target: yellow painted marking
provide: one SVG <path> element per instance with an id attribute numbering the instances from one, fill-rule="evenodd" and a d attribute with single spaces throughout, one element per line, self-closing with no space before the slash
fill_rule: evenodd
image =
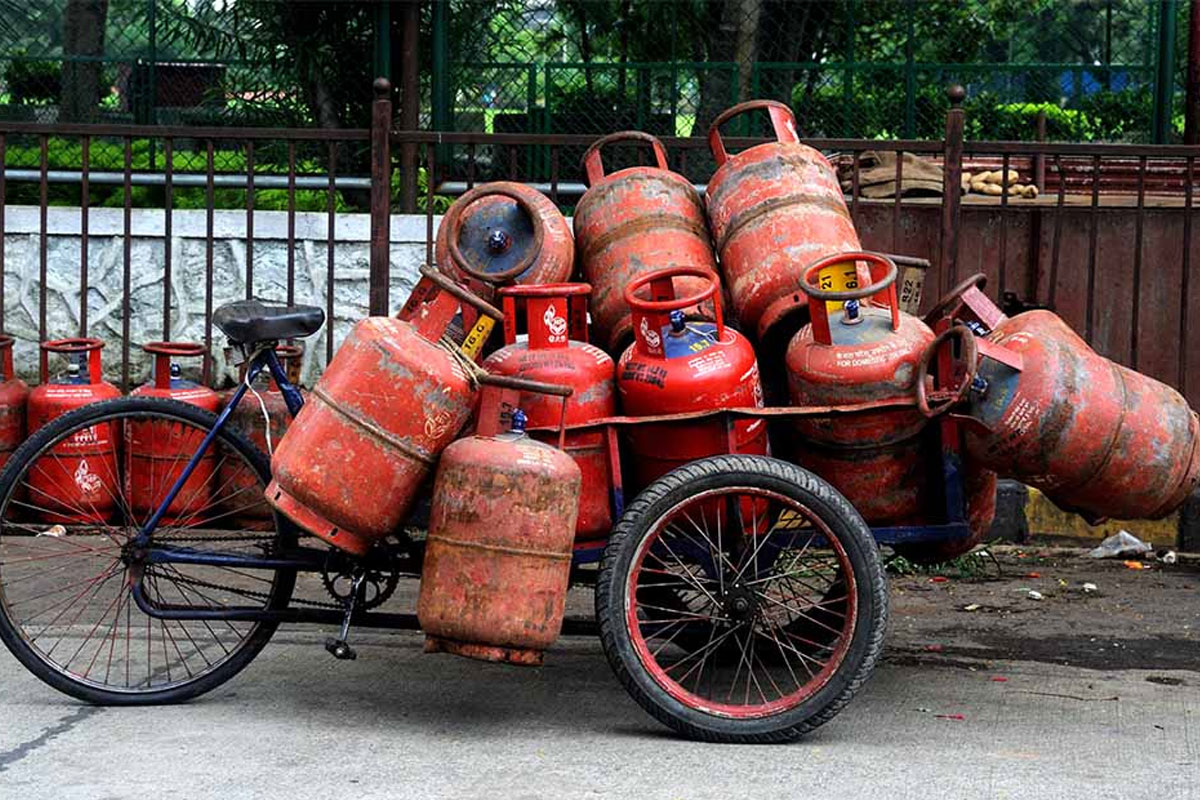
<path id="1" fill-rule="evenodd" d="M 481 316 L 464 340 L 460 348 L 460 352 L 469 359 L 475 359 L 484 344 L 490 335 L 496 321 L 486 316 Z"/>
<path id="2" fill-rule="evenodd" d="M 857 289 L 859 285 L 856 267 L 856 262 L 852 260 L 831 265 L 822 269 L 818 275 L 818 285 L 820 289 L 827 291 L 843 291 Z M 831 312 L 841 309 L 843 305 L 843 301 L 826 301 L 827 310 Z"/>

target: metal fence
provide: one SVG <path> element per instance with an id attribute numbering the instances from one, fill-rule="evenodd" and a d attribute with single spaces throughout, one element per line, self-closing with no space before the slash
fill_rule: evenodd
<path id="1" fill-rule="evenodd" d="M 953 81 L 968 87 L 968 139 L 1033 139 L 1036 114 L 1046 113 L 1048 139 L 1067 141 L 1174 141 L 1181 132 L 1188 3 L 1177 0 L 558 0 L 469 0 L 281 3 L 271 0 L 0 0 L 0 117 L 18 121 L 188 125 L 362 127 L 367 124 L 370 79 L 379 74 L 400 81 L 403 70 L 412 68 L 409 128 L 507 133 L 598 133 L 633 127 L 663 135 L 699 135 L 717 110 L 748 97 L 769 97 L 791 103 L 809 137 L 935 138 L 947 107 L 940 88 Z"/>
<path id="2" fill-rule="evenodd" d="M 1034 139 L 1037 112 L 1048 114 L 1048 138 L 1067 141 L 1170 141 L 1181 133 L 1180 105 L 1186 5 L 1158 0 L 1083 0 L 1071 3 L 1006 0 L 834 0 L 797 3 L 784 0 L 553 2 L 549 0 L 452 0 L 436 8 L 432 23 L 434 86 L 432 114 L 435 128 L 503 133 L 598 133 L 634 127 L 661 135 L 701 135 L 718 110 L 750 97 L 770 97 L 794 106 L 803 134 L 816 137 L 936 138 L 947 106 L 940 87 L 956 81 L 969 89 L 969 139 Z"/>
<path id="3" fill-rule="evenodd" d="M 865 247 L 929 259 L 934 263 L 926 284 L 927 302 L 973 272 L 988 274 L 992 291 L 1013 307 L 1031 304 L 1052 306 L 1100 352 L 1183 389 L 1194 405 L 1200 405 L 1199 282 L 1193 274 L 1200 255 L 1195 234 L 1194 181 L 1200 148 L 1175 145 L 977 142 L 964 137 L 971 118 L 962 105 L 952 105 L 942 121 L 941 137 L 925 140 L 808 139 L 838 166 L 848 204 Z M 90 271 L 97 268 L 87 246 L 91 190 L 101 181 L 114 184 L 125 219 L 122 261 L 123 377 L 129 380 L 130 314 L 157 314 L 166 333 L 179 310 L 172 293 L 174 274 L 170 247 L 162 248 L 160 303 L 131 305 L 129 222 L 135 191 L 158 182 L 163 193 L 161 240 L 169 244 L 180 191 L 201 191 L 207 224 L 202 282 L 205 343 L 212 347 L 211 309 L 215 298 L 229 291 L 212 269 L 214 208 L 219 191 L 236 191 L 244 201 L 244 276 L 246 296 L 262 292 L 255 278 L 257 200 L 267 192 L 284 192 L 288 251 L 286 280 L 276 299 L 291 300 L 295 281 L 296 215 L 303 192 L 316 192 L 327 216 L 323 304 L 333 315 L 335 277 L 357 266 L 336 260 L 333 243 L 346 195 L 362 193 L 371 218 L 370 275 L 365 284 L 371 314 L 389 313 L 392 284 L 387 222 L 392 211 L 420 205 L 425 211 L 425 261 L 432 262 L 437 210 L 452 196 L 485 179 L 503 178 L 534 183 L 569 212 L 583 188 L 578 156 L 594 137 L 578 134 L 529 135 L 395 129 L 388 86 L 378 85 L 370 128 L 341 131 L 71 125 L 0 122 L 0 160 L 19 142 L 33 142 L 39 157 L 34 170 L 8 168 L 0 177 L 0 229 L 0 260 L 4 260 L 5 223 L 15 187 L 32 187 L 40 214 L 37 306 L 26 310 L 37 322 L 38 336 L 87 334 L 93 323 L 84 307 L 52 319 L 46 292 L 47 209 L 54 179 L 46 158 L 50 140 L 69 141 L 81 151 L 79 282 L 86 298 Z M 942 193 L 937 196 L 866 196 L 862 166 L 871 152 L 909 153 L 942 170 Z M 1036 199 L 959 193 L 964 171 L 1014 170 L 1042 190 Z M 664 137 L 673 167 L 701 187 L 713 171 L 706 140 L 695 137 Z M 135 164 L 135 144 L 153 138 L 167 155 L 161 175 Z M 256 167 L 256 154 L 269 147 L 283 148 L 292 167 L 282 175 L 263 174 Z M 370 173 L 342 177 L 340 151 L 356 148 L 369 154 Z M 89 154 L 114 146 L 122 155 L 122 169 L 93 171 Z M 174 170 L 170 156 L 187 144 L 202 155 L 201 169 Z M 304 152 L 322 152 L 329 169 L 322 175 L 304 175 L 295 167 Z M 237 170 L 220 170 L 213 158 L 219 145 L 239 153 L 245 162 Z M 605 159 L 613 169 L 639 161 L 645 154 L 619 148 Z M 762 142 L 754 137 L 728 137 L 731 150 Z M 897 158 L 895 181 L 903 185 L 906 160 Z M 60 329 L 66 317 L 78 320 L 77 331 Z M 337 343 L 329 336 L 322 356 L 330 357 Z M 263 188 L 268 179 L 283 188 Z"/>

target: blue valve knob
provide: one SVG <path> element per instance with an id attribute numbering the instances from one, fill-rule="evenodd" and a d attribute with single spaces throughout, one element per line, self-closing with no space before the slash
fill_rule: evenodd
<path id="1" fill-rule="evenodd" d="M 527 415 L 519 408 L 513 411 L 511 415 L 511 423 L 510 430 L 515 433 L 525 433 L 527 422 Z"/>
<path id="2" fill-rule="evenodd" d="M 686 323 L 684 315 L 682 311 L 677 309 L 670 312 L 669 315 L 669 319 L 673 332 L 678 333 L 682 333 L 686 328 Z"/>
<path id="3" fill-rule="evenodd" d="M 506 231 L 499 229 L 495 229 L 490 232 L 487 239 L 487 247 L 489 251 L 494 254 L 499 254 L 508 250 L 512 244 L 512 238 Z"/>
<path id="4" fill-rule="evenodd" d="M 169 370 L 171 378 L 176 379 L 180 378 L 182 374 L 180 365 L 176 363 L 172 363 Z"/>
<path id="5" fill-rule="evenodd" d="M 849 325 L 857 324 L 861 321 L 860 304 L 857 299 L 851 299 L 845 301 L 843 305 L 843 314 L 841 320 L 842 324 Z"/>

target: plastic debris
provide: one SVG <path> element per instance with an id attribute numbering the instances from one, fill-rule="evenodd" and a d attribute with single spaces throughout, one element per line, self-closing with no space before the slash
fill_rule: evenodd
<path id="1" fill-rule="evenodd" d="M 1098 591 L 1098 586 L 1094 583 L 1089 582 L 1085 582 L 1081 587 L 1083 592 L 1089 594 L 1094 593 Z"/>
<path id="2" fill-rule="evenodd" d="M 1139 555 L 1153 551 L 1152 545 L 1139 539 L 1127 531 L 1123 529 L 1117 533 L 1104 539 L 1099 546 L 1089 552 L 1089 556 L 1093 558 L 1113 558 L 1123 556 Z"/>
<path id="3" fill-rule="evenodd" d="M 57 538 L 60 538 L 67 535 L 66 528 L 60 524 L 56 524 L 37 534 L 37 536 L 45 536 Z"/>
<path id="4" fill-rule="evenodd" d="M 1173 551 L 1169 550 L 1160 557 L 1160 559 L 1163 564 L 1172 565 L 1177 563 L 1177 554 Z"/>
<path id="5" fill-rule="evenodd" d="M 1044 600 L 1044 595 L 1040 592 L 1036 590 L 1028 590 L 1027 596 L 1030 600 L 1039 601 Z"/>
<path id="6" fill-rule="evenodd" d="M 969 612 L 973 612 L 981 608 L 981 605 L 977 603 L 973 603 L 964 607 L 963 610 Z"/>
<path id="7" fill-rule="evenodd" d="M 1008 678 L 1003 676 L 993 676 L 991 679 L 992 682 L 1003 683 L 1008 682 Z"/>
<path id="8" fill-rule="evenodd" d="M 938 714 L 934 716 L 939 719 L 949 720 L 954 721 L 964 721 L 966 717 L 962 714 Z"/>
<path id="9" fill-rule="evenodd" d="M 949 581 L 949 578 L 942 576 L 934 576 L 929 579 L 929 583 L 945 583 Z"/>
<path id="10" fill-rule="evenodd" d="M 1025 578 L 1036 579 L 1042 577 L 1040 573 L 1036 572 L 1031 572 L 1026 574 Z"/>
<path id="11" fill-rule="evenodd" d="M 940 644 L 930 644 L 925 647 L 926 652 L 932 652 L 936 653 L 943 652 L 944 646 Z"/>
<path id="12" fill-rule="evenodd" d="M 1143 570 L 1148 568 L 1146 564 L 1139 561 L 1127 560 L 1122 563 L 1127 568 L 1133 570 Z"/>

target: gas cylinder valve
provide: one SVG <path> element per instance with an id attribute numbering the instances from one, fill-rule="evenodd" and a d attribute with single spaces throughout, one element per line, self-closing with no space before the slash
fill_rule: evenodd
<path id="1" fill-rule="evenodd" d="M 512 237 L 505 231 L 501 229 L 494 229 L 489 234 L 487 240 L 488 251 L 494 254 L 499 254 L 507 251 L 512 246 Z"/>
<path id="2" fill-rule="evenodd" d="M 527 415 L 519 408 L 512 411 L 510 429 L 512 433 L 525 433 L 527 424 Z"/>
<path id="3" fill-rule="evenodd" d="M 673 334 L 682 334 L 686 329 L 686 322 L 683 311 L 677 309 L 670 312 L 669 320 Z"/>

